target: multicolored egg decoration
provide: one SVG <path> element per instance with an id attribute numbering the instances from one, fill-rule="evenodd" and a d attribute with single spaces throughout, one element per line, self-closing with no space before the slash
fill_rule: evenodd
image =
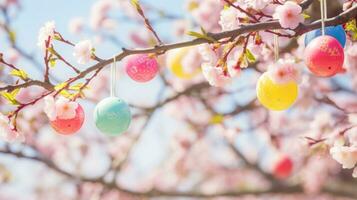
<path id="1" fill-rule="evenodd" d="M 65 135 L 71 135 L 79 131 L 83 124 L 85 116 L 82 106 L 78 104 L 78 106 L 76 110 L 76 114 L 74 118 L 72 119 L 61 119 L 57 117 L 54 121 L 50 121 L 50 125 L 52 126 L 54 130 L 60 134 Z"/>
<path id="2" fill-rule="evenodd" d="M 344 29 L 342 25 L 337 25 L 339 26 L 330 26 L 325 28 L 325 34 L 333 37 L 338 40 L 342 47 L 345 47 L 346 41 L 346 34 Z M 314 39 L 322 35 L 322 30 L 320 29 L 316 29 L 305 34 L 305 46 L 306 46 Z"/>
<path id="3" fill-rule="evenodd" d="M 155 77 L 159 70 L 157 59 L 153 57 L 146 54 L 137 54 L 139 55 L 134 55 L 129 57 L 126 63 L 126 64 L 125 68 L 127 73 L 132 80 L 139 82 L 147 82 L 151 80 Z"/>
<path id="4" fill-rule="evenodd" d="M 340 43 L 333 37 L 325 35 L 326 36 L 320 36 L 311 41 L 305 50 L 305 62 L 309 69 L 314 75 L 322 77 L 330 77 L 335 75 L 343 71 L 344 55 L 344 50 Z"/>
<path id="5" fill-rule="evenodd" d="M 109 97 L 99 102 L 100 103 L 96 107 L 94 113 L 94 117 L 95 123 L 98 129 L 103 133 L 110 135 L 118 135 L 124 132 L 128 129 L 131 122 L 131 114 L 130 109 L 127 103 L 120 99 L 116 97 Z"/>
<path id="6" fill-rule="evenodd" d="M 190 50 L 191 49 L 190 47 L 186 47 L 184 48 L 176 49 L 172 50 L 167 53 L 166 62 L 167 65 L 172 73 L 177 77 L 183 79 L 190 79 L 194 77 L 200 73 L 200 69 L 198 66 L 197 69 L 192 72 L 187 72 L 185 71 L 183 66 L 182 61 L 187 54 Z"/>
<path id="7" fill-rule="evenodd" d="M 265 74 L 262 74 L 258 81 L 256 89 L 257 95 L 258 100 L 260 101 L 262 105 L 271 110 L 278 111 L 285 110 L 292 106 L 296 100 L 298 96 L 298 84 L 293 81 L 291 81 L 287 83 L 282 84 L 278 84 L 272 81 L 272 80 L 267 72 L 263 73 Z"/>

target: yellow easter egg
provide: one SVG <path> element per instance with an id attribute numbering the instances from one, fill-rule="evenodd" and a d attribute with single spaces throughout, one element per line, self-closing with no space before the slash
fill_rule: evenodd
<path id="1" fill-rule="evenodd" d="M 196 66 L 192 66 L 192 67 L 196 67 L 198 69 L 191 73 L 185 71 L 183 66 L 182 63 L 183 58 L 188 54 L 191 48 L 186 48 L 188 47 L 184 48 L 183 48 L 172 50 L 167 53 L 167 57 L 166 59 L 167 65 L 173 74 L 177 77 L 183 79 L 190 79 L 197 75 L 200 71 L 200 68 Z"/>
<path id="2" fill-rule="evenodd" d="M 288 83 L 282 84 L 278 84 L 273 82 L 267 73 L 263 73 L 265 74 L 262 74 L 258 81 L 256 89 L 257 95 L 258 100 L 267 108 L 271 110 L 279 111 L 288 109 L 289 107 L 293 105 L 296 100 L 298 96 L 298 84 L 292 81 Z"/>

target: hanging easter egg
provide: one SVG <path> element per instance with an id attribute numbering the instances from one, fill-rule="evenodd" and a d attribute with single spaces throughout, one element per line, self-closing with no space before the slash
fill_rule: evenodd
<path id="1" fill-rule="evenodd" d="M 189 53 L 192 48 L 186 47 L 187 48 L 182 48 L 169 51 L 167 54 L 166 63 L 172 73 L 177 77 L 183 79 L 190 79 L 200 73 L 200 68 L 197 66 L 189 66 L 193 68 L 197 67 L 196 68 L 196 69 L 190 72 L 186 71 L 184 66 L 183 65 L 183 60 L 185 56 Z"/>
<path id="2" fill-rule="evenodd" d="M 82 107 L 78 103 L 78 107 L 76 109 L 76 113 L 74 118 L 70 119 L 60 119 L 58 116 L 55 120 L 51 121 L 50 120 L 50 124 L 56 132 L 57 132 L 64 135 L 71 135 L 77 132 L 82 126 L 84 121 L 85 115 Z"/>
<path id="3" fill-rule="evenodd" d="M 111 135 L 117 135 L 122 133 L 126 131 L 130 125 L 131 119 L 131 114 L 130 109 L 127 103 L 118 98 L 114 97 L 110 97 L 101 101 L 96 107 L 94 113 L 94 117 L 95 123 L 98 129 L 103 133 Z"/>
<path id="4" fill-rule="evenodd" d="M 147 82 L 151 80 L 155 77 L 158 72 L 159 69 L 157 61 L 155 58 L 145 54 L 137 54 L 139 55 L 134 55 L 129 57 L 126 63 L 126 71 L 130 78 L 138 82 Z"/>
<path id="5" fill-rule="evenodd" d="M 344 51 L 342 47 L 338 41 L 334 37 L 328 36 L 320 36 L 311 41 L 305 50 L 305 60 L 306 64 L 311 72 L 317 76 L 324 77 L 329 77 L 333 76 L 338 73 L 343 71 Z"/>
<path id="6" fill-rule="evenodd" d="M 280 110 L 285 110 L 292 106 L 293 104 L 296 100 L 298 96 L 298 84 L 293 81 L 287 82 L 289 83 L 280 84 L 274 83 L 267 72 L 266 72 L 259 78 L 256 89 L 257 95 L 258 100 L 260 101 L 262 105 L 271 110 L 279 111 Z"/>
<path id="7" fill-rule="evenodd" d="M 345 31 L 342 26 L 343 25 L 339 25 L 337 26 L 330 26 L 325 28 L 325 34 L 333 37 L 338 40 L 342 47 L 345 47 L 346 41 L 346 35 Z M 322 31 L 321 29 L 317 29 L 306 33 L 305 38 L 305 46 L 306 46 L 314 39 L 322 35 Z"/>
<path id="8" fill-rule="evenodd" d="M 287 156 L 282 156 L 275 164 L 273 171 L 274 176 L 280 179 L 283 179 L 289 177 L 291 175 L 293 168 L 293 163 L 291 159 Z"/>

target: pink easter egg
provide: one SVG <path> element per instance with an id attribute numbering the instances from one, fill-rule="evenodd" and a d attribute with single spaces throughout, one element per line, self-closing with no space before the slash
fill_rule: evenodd
<path id="1" fill-rule="evenodd" d="M 158 69 L 158 64 L 155 58 L 149 56 L 145 54 L 140 54 L 138 55 L 134 55 L 130 57 L 129 58 L 126 63 L 126 71 L 130 78 L 138 82 L 147 82 L 153 79 L 158 72 L 159 68 Z"/>
<path id="2" fill-rule="evenodd" d="M 54 130 L 60 134 L 67 135 L 71 135 L 78 131 L 82 126 L 84 121 L 85 116 L 84 113 L 83 109 L 78 103 L 78 106 L 76 110 L 76 116 L 72 119 L 61 119 L 57 118 L 56 120 L 50 122 L 51 126 L 55 129 Z"/>
<path id="3" fill-rule="evenodd" d="M 333 76 L 338 73 L 341 73 L 343 70 L 344 54 L 344 50 L 340 43 L 333 37 L 325 35 L 327 36 L 320 36 L 311 41 L 308 45 L 305 50 L 305 61 L 310 71 L 317 76 L 325 77 L 329 77 Z"/>

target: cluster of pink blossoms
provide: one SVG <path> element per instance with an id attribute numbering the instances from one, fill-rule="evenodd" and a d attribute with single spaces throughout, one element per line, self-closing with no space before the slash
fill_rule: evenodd
<path id="1" fill-rule="evenodd" d="M 95 30 L 97 30 L 101 28 L 106 28 L 111 29 L 116 26 L 116 21 L 108 17 L 108 13 L 113 7 L 117 6 L 117 2 L 112 0 L 100 0 L 102 1 L 97 1 L 92 7 L 91 11 L 90 26 Z"/>
<path id="2" fill-rule="evenodd" d="M 241 68 L 246 68 L 248 64 L 247 58 L 243 54 L 247 53 L 243 49 L 243 44 L 240 44 L 231 51 L 225 60 L 221 61 L 222 53 L 216 53 L 227 47 L 224 45 L 217 50 L 213 50 L 206 45 L 200 51 L 204 60 L 202 64 L 202 69 L 203 75 L 212 86 L 223 87 L 230 83 L 232 78 L 239 76 Z M 304 20 L 302 13 L 302 8 L 296 2 L 288 1 L 281 5 L 275 4 L 270 0 L 261 0 L 257 1 L 243 1 L 235 2 L 234 5 L 245 10 L 254 9 L 256 13 L 262 12 L 260 21 L 266 21 L 275 19 L 278 20 L 283 28 L 294 29 Z M 203 20 L 211 23 L 210 26 L 206 25 L 209 29 L 207 30 L 214 30 L 214 22 L 217 22 L 220 26 L 220 30 L 227 31 L 235 29 L 247 23 L 247 19 L 255 20 L 243 12 L 233 6 L 228 6 L 230 7 L 221 8 L 219 18 L 214 20 Z M 300 73 L 298 70 L 297 64 L 289 60 L 287 61 L 280 61 L 271 67 L 270 74 L 275 81 L 280 83 L 289 80 L 299 81 Z M 271 59 L 271 57 L 265 58 L 267 54 L 262 52 L 268 44 L 268 49 L 272 47 L 272 33 L 261 31 L 255 37 L 255 39 L 250 39 L 246 47 L 249 51 L 253 52 L 255 57 L 261 57 L 262 61 Z M 189 5 L 193 7 L 191 11 L 195 19 L 199 22 L 205 15 L 206 12 L 199 12 L 201 7 L 208 8 L 214 3 L 209 1 L 206 3 L 200 3 L 193 1 L 189 1 Z M 215 17 L 211 9 L 211 14 L 210 19 Z M 282 39 L 278 38 L 282 42 L 286 41 Z M 223 0 L 220 6 L 224 5 Z M 201 26 L 205 27 L 205 23 Z M 256 14 L 257 18 L 260 15 Z M 270 18 L 266 16 L 271 16 Z"/>
<path id="3" fill-rule="evenodd" d="M 73 119 L 76 115 L 76 110 L 78 106 L 78 103 L 71 101 L 70 101 L 66 98 L 61 97 L 56 100 L 51 96 L 47 96 L 44 100 L 45 100 L 45 104 L 44 111 L 50 120 L 53 121 L 58 118 L 59 119 Z"/>
<path id="4" fill-rule="evenodd" d="M 275 19 L 279 20 L 279 22 L 283 28 L 295 29 L 298 25 L 304 21 L 304 18 L 302 14 L 302 9 L 299 5 L 294 2 L 290 1 L 288 1 L 283 5 L 278 5 L 273 16 Z"/>
<path id="5" fill-rule="evenodd" d="M 219 31 L 219 23 L 218 25 L 220 11 L 223 9 L 223 5 L 220 1 L 216 0 L 207 0 L 203 1 L 197 0 L 187 0 L 186 2 L 187 8 L 191 13 L 195 21 L 199 24 L 205 29 L 209 31 Z"/>
<path id="6" fill-rule="evenodd" d="M 37 45 L 43 50 L 46 50 L 47 43 L 49 46 L 53 40 L 55 36 L 55 27 L 56 29 L 55 22 L 53 21 L 49 21 L 42 27 L 41 28 L 38 35 L 38 41 Z"/>
<path id="7" fill-rule="evenodd" d="M 9 142 L 23 142 L 25 139 L 23 134 L 21 134 L 15 130 L 14 131 L 14 127 L 11 124 L 9 118 L 0 113 L 0 137 L 6 141 Z"/>
<path id="8" fill-rule="evenodd" d="M 268 69 L 268 73 L 269 73 L 271 79 L 276 83 L 282 84 L 287 83 L 291 81 L 298 82 L 296 83 L 301 82 L 301 73 L 299 67 L 299 66 L 294 60 L 288 59 L 280 59 L 275 63 L 270 65 Z"/>
<path id="9" fill-rule="evenodd" d="M 89 40 L 84 40 L 79 42 L 75 45 L 74 50 L 73 56 L 77 58 L 77 62 L 80 64 L 87 64 L 91 59 L 93 48 L 92 42 Z"/>
<path id="10" fill-rule="evenodd" d="M 347 169 L 352 169 L 354 168 L 352 176 L 357 179 L 357 132 L 356 128 L 352 128 L 352 132 L 348 133 L 346 137 L 347 138 L 338 137 L 330 151 L 332 158 L 342 165 L 342 168 Z M 349 117 L 349 121 L 352 125 L 357 126 L 357 114 L 350 114 Z M 345 144 L 347 139 L 349 144 Z"/>
<path id="11" fill-rule="evenodd" d="M 13 5 L 17 5 L 18 6 L 19 5 L 19 1 L 17 0 L 4 0 L 0 2 L 0 7 L 4 7 L 5 8 Z"/>
<path id="12" fill-rule="evenodd" d="M 51 47 L 52 43 L 56 38 L 55 22 L 51 21 L 46 23 L 45 24 L 40 30 L 38 36 L 38 45 L 42 50 L 46 50 L 48 48 L 46 47 Z M 73 56 L 78 60 L 76 61 L 80 64 L 86 64 L 91 60 L 92 54 L 94 50 L 92 43 L 90 40 L 83 40 L 74 45 L 74 49 Z"/>

